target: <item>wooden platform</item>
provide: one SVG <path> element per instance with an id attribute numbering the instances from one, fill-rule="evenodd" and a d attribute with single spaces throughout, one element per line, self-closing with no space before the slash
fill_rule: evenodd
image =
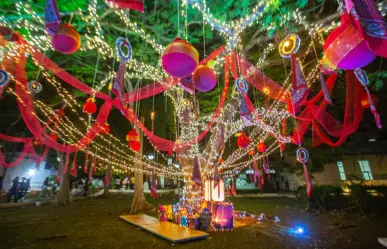
<path id="1" fill-rule="evenodd" d="M 169 222 L 160 222 L 159 219 L 146 215 L 127 215 L 123 216 L 120 216 L 121 219 L 129 223 L 147 231 L 157 236 L 172 242 L 175 243 L 187 242 L 189 241 L 198 240 L 206 238 L 209 234 L 204 232 L 195 230 L 188 228 L 184 228 L 176 224 Z"/>

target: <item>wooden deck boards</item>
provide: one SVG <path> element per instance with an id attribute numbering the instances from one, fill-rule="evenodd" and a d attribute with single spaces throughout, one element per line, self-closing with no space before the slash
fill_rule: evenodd
<path id="1" fill-rule="evenodd" d="M 146 215 L 126 215 L 124 216 L 120 216 L 121 219 L 131 224 L 139 227 L 157 236 L 172 242 L 177 243 L 185 242 L 207 238 L 209 234 L 204 232 L 182 227 L 176 224 L 169 222 L 160 222 L 159 219 Z"/>

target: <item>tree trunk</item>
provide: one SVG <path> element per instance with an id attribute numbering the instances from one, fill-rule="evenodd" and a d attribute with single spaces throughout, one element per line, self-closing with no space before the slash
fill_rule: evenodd
<path id="1" fill-rule="evenodd" d="M 152 205 L 147 202 L 145 198 L 144 191 L 144 186 L 142 168 L 143 168 L 142 164 L 138 163 L 135 163 L 135 168 L 139 170 L 135 172 L 135 185 L 134 194 L 131 205 L 129 213 L 134 214 L 143 211 L 148 210 L 152 208 Z M 137 133 L 139 134 L 140 138 L 141 147 L 140 151 L 136 154 L 136 159 L 140 161 L 142 161 L 143 144 L 143 134 L 141 130 L 136 126 Z M 141 117 L 141 122 L 144 123 L 144 117 Z"/>
<path id="2" fill-rule="evenodd" d="M 66 205 L 70 204 L 70 191 L 69 184 L 68 173 L 63 173 L 61 178 L 61 182 L 59 190 L 57 195 L 56 200 L 57 205 Z"/>

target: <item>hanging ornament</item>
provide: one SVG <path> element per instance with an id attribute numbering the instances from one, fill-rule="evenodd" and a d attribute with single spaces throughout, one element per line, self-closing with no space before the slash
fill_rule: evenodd
<path id="1" fill-rule="evenodd" d="M 247 107 L 245 99 L 248 91 L 248 85 L 246 81 L 242 78 L 238 78 L 235 83 L 236 85 L 236 87 L 240 93 L 240 118 L 244 123 L 248 125 L 252 125 L 253 124 L 251 115 Z"/>
<path id="2" fill-rule="evenodd" d="M 381 129 L 382 127 L 379 114 L 373 101 L 373 97 L 368 89 L 369 81 L 367 74 L 362 69 L 358 68 L 354 71 L 356 77 L 363 86 L 368 97 L 368 101 L 370 109 L 374 116 L 377 127 Z M 365 100 L 362 100 L 361 103 L 364 108 L 363 104 L 364 101 Z M 364 102 L 365 106 L 367 106 L 367 103 L 365 103 Z"/>
<path id="3" fill-rule="evenodd" d="M 248 85 L 246 81 L 242 78 L 238 78 L 235 83 L 236 87 L 237 87 L 238 91 L 244 94 L 247 94 L 248 90 Z"/>
<path id="4" fill-rule="evenodd" d="M 28 84 L 28 90 L 32 93 L 38 94 L 39 93 L 42 91 L 42 85 L 37 81 L 30 81 Z"/>
<path id="5" fill-rule="evenodd" d="M 309 155 L 308 151 L 304 148 L 303 149 L 302 147 L 298 149 L 296 153 L 297 159 L 297 161 L 303 164 L 304 176 L 306 185 L 307 193 L 308 198 L 310 198 L 312 191 L 312 183 L 310 179 L 309 174 L 307 169 L 306 164 L 309 160 Z"/>
<path id="6" fill-rule="evenodd" d="M 172 156 L 173 155 L 173 151 L 172 150 L 168 150 L 168 156 Z"/>
<path id="7" fill-rule="evenodd" d="M 284 58 L 291 58 L 292 78 L 292 100 L 288 103 L 291 114 L 297 114 L 299 111 L 303 102 L 305 101 L 309 93 L 309 90 L 307 86 L 306 81 L 297 60 L 296 59 L 295 54 L 299 50 L 300 44 L 300 38 L 294 34 L 290 34 L 283 40 L 281 42 L 279 46 L 280 55 Z"/>
<path id="8" fill-rule="evenodd" d="M 129 62 L 132 58 L 133 52 L 132 47 L 129 41 L 126 39 L 122 37 L 120 37 L 116 40 L 116 44 L 117 54 L 121 61 Z M 127 50 L 126 54 L 125 52 L 124 54 L 123 48 L 124 46 Z"/>
<path id="9" fill-rule="evenodd" d="M 329 34 L 325 41 L 324 48 L 324 56 L 322 60 L 324 67 L 334 70 L 338 68 L 346 70 L 353 70 L 367 65 L 375 59 L 375 54 L 370 49 L 366 41 L 358 27 L 354 23 L 351 16 L 346 12 L 341 15 L 341 24 Z"/>
<path id="10" fill-rule="evenodd" d="M 258 143 L 257 148 L 258 152 L 261 153 L 265 153 L 267 150 L 267 148 L 264 142 L 262 140 Z"/>
<path id="11" fill-rule="evenodd" d="M 320 80 L 322 88 L 324 94 L 324 98 L 325 100 L 328 104 L 332 104 L 333 103 L 332 101 L 328 87 L 327 87 L 325 79 L 322 73 L 320 73 Z"/>
<path id="12" fill-rule="evenodd" d="M 96 106 L 94 97 L 90 97 L 86 99 L 86 103 L 83 106 L 83 111 L 90 115 L 95 113 L 97 110 L 97 104 Z"/>
<path id="13" fill-rule="evenodd" d="M 197 51 L 191 44 L 186 41 L 179 38 L 176 38 L 173 42 L 168 45 L 164 51 L 162 57 L 162 65 L 165 71 L 171 76 L 177 78 L 184 78 L 190 76 L 196 69 L 198 65 L 199 59 L 199 55 Z"/>
<path id="14" fill-rule="evenodd" d="M 102 126 L 101 131 L 102 134 L 108 134 L 110 131 L 110 127 L 108 123 L 104 123 Z"/>
<path id="15" fill-rule="evenodd" d="M 254 156 L 255 152 L 254 149 L 250 149 L 248 153 L 250 156 Z"/>
<path id="16" fill-rule="evenodd" d="M 76 29 L 69 24 L 60 24 L 55 34 L 52 39 L 52 45 L 55 50 L 63 54 L 71 54 L 75 52 L 79 49 L 81 43 L 80 36 Z"/>
<path id="17" fill-rule="evenodd" d="M 137 152 L 139 151 L 141 147 L 140 140 L 139 136 L 136 130 L 137 129 L 131 129 L 133 130 L 129 131 L 126 137 L 126 139 L 130 148 L 134 151 Z"/>
<path id="18" fill-rule="evenodd" d="M 199 162 L 197 157 L 195 157 L 194 160 L 193 164 L 194 164 L 192 175 L 192 178 L 191 176 L 192 181 L 196 183 L 197 185 L 201 185 L 202 183 L 201 175 L 200 170 Z"/>
<path id="19" fill-rule="evenodd" d="M 0 97 L 1 97 L 3 92 L 8 85 L 9 85 L 10 81 L 10 77 L 8 73 L 4 70 L 0 69 Z"/>
<path id="20" fill-rule="evenodd" d="M 106 0 L 109 7 L 114 8 L 118 8 L 134 10 L 144 13 L 144 4 L 142 0 Z"/>
<path id="21" fill-rule="evenodd" d="M 134 151 L 137 152 L 141 149 L 141 145 L 140 142 L 134 141 L 135 142 L 130 142 L 128 143 L 130 148 Z"/>
<path id="22" fill-rule="evenodd" d="M 250 145 L 251 141 L 248 136 L 247 137 L 243 131 L 242 132 L 235 135 L 239 138 L 237 138 L 237 144 L 239 148 L 246 148 Z"/>
<path id="23" fill-rule="evenodd" d="M 201 92 L 208 92 L 212 90 L 216 86 L 217 78 L 215 73 L 212 68 L 211 68 L 207 66 L 199 66 L 196 70 L 193 75 L 193 83 L 196 89 Z"/>

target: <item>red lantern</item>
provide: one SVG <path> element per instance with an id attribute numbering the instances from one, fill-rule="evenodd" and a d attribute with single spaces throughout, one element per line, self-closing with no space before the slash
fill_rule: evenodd
<path id="1" fill-rule="evenodd" d="M 258 152 L 261 153 L 265 153 L 267 150 L 267 148 L 264 142 L 262 140 L 258 143 L 257 148 Z"/>
<path id="2" fill-rule="evenodd" d="M 243 131 L 242 134 L 238 137 L 237 142 L 239 148 L 247 148 L 250 144 L 251 141 L 250 140 L 244 133 Z"/>
<path id="3" fill-rule="evenodd" d="M 177 78 L 185 78 L 189 76 L 196 70 L 199 60 L 199 55 L 197 50 L 193 46 L 193 45 L 184 40 L 179 39 L 181 38 L 176 38 L 172 43 L 167 46 L 163 53 L 162 58 L 162 65 L 165 71 L 171 76 Z"/>
<path id="4" fill-rule="evenodd" d="M 60 24 L 52 40 L 52 45 L 55 50 L 61 53 L 66 54 L 71 54 L 75 52 L 79 49 L 81 42 L 79 33 L 75 30 L 75 28 L 68 24 Z"/>
<path id="5" fill-rule="evenodd" d="M 55 133 L 51 133 L 50 136 L 55 142 L 58 138 L 56 134 Z"/>
<path id="6" fill-rule="evenodd" d="M 96 100 L 92 97 L 91 97 L 87 99 L 85 104 L 83 106 L 83 111 L 87 113 L 88 114 L 92 114 L 96 112 L 97 108 L 96 104 L 94 103 L 95 101 Z"/>
<path id="7" fill-rule="evenodd" d="M 172 150 L 169 150 L 168 153 L 169 156 L 172 156 L 173 153 Z"/>
<path id="8" fill-rule="evenodd" d="M 133 151 L 137 152 L 141 149 L 141 145 L 140 142 L 136 141 L 132 141 L 134 142 L 128 142 L 128 143 L 130 147 Z"/>
<path id="9" fill-rule="evenodd" d="M 196 89 L 201 92 L 206 92 L 210 91 L 216 86 L 217 78 L 215 73 L 210 67 L 204 66 L 199 66 L 193 75 L 193 82 Z"/>
<path id="10" fill-rule="evenodd" d="M 108 123 L 104 123 L 106 124 L 102 125 L 101 132 L 103 134 L 108 134 L 110 131 L 110 127 Z"/>
<path id="11" fill-rule="evenodd" d="M 361 104 L 363 108 L 370 108 L 370 102 L 368 96 L 366 92 L 364 92 L 364 93 L 361 97 Z M 371 94 L 371 98 L 374 105 L 377 106 L 378 100 L 377 96 L 376 96 L 373 94 Z"/>
<path id="12" fill-rule="evenodd" d="M 135 142 L 139 142 L 139 136 L 136 130 L 137 129 L 131 129 L 133 130 L 129 131 L 126 137 L 126 140 L 129 142 L 127 143 Z"/>
<path id="13" fill-rule="evenodd" d="M 372 62 L 375 58 L 375 54 L 370 49 L 367 42 L 351 19 L 351 16 L 346 13 L 341 16 L 341 24 L 329 34 L 324 45 L 324 56 L 322 64 L 332 70 L 339 68 L 346 70 L 353 70 L 357 68 L 361 68 Z"/>

